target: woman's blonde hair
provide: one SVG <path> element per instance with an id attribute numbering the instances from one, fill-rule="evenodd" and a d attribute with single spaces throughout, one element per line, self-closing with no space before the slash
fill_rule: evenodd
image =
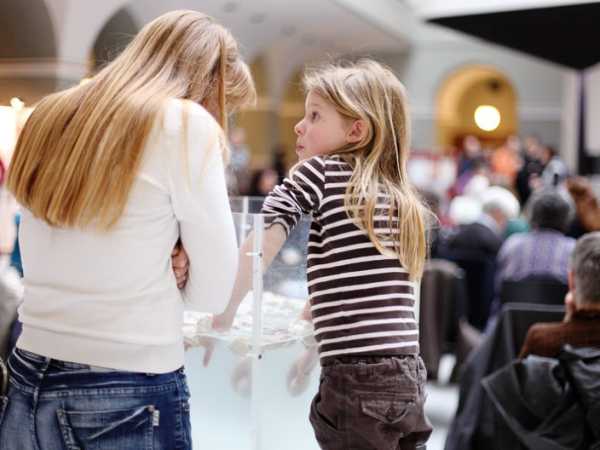
<path id="1" fill-rule="evenodd" d="M 9 170 L 8 186 L 18 201 L 37 217 L 54 226 L 69 227 L 83 227 L 91 224 L 100 229 L 109 229 L 117 222 L 123 212 L 139 166 L 146 141 L 155 122 L 160 119 L 166 101 L 171 98 L 189 100 L 203 105 L 225 128 L 227 113 L 244 104 L 254 101 L 256 93 L 248 67 L 241 59 L 236 42 L 230 32 L 206 15 L 195 11 L 180 10 L 166 13 L 145 26 L 117 58 L 86 83 L 46 97 L 36 107 L 20 135 Z"/>
<path id="2" fill-rule="evenodd" d="M 336 151 L 354 167 L 345 198 L 345 205 L 351 217 L 357 220 L 381 253 L 390 255 L 389 245 L 393 246 L 395 254 L 413 279 L 419 279 L 422 273 L 427 251 L 425 228 L 425 215 L 426 209 L 408 180 L 406 164 L 409 153 L 410 139 L 409 134 L 410 124 L 404 87 L 391 70 L 372 60 L 364 59 L 354 63 L 330 65 L 307 71 L 303 81 L 306 92 L 313 92 L 332 104 L 341 115 L 352 120 L 363 120 L 367 127 L 364 138 L 358 143 L 346 146 Z M 376 218 L 384 209 L 388 209 L 389 232 L 377 232 Z M 382 203 L 390 207 L 382 209 Z"/>

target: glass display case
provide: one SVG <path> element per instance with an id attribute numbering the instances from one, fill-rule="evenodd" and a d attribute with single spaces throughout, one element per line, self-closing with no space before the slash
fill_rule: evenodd
<path id="1" fill-rule="evenodd" d="M 318 358 L 310 322 L 301 320 L 300 315 L 308 297 L 306 281 L 306 250 L 311 218 L 301 220 L 290 235 L 279 253 L 267 269 L 263 269 L 262 239 L 264 230 L 273 218 L 259 213 L 263 199 L 241 198 L 231 200 L 239 246 L 249 239 L 252 250 L 241 256 L 252 268 L 251 289 L 242 302 L 232 329 L 225 334 L 212 331 L 210 314 L 186 312 L 184 331 L 186 342 L 186 371 L 192 398 L 190 404 L 194 448 L 216 450 L 278 450 L 289 448 L 296 450 L 319 450 L 308 419 L 310 403 L 318 388 Z M 207 364 L 203 364 L 208 352 L 211 356 Z"/>

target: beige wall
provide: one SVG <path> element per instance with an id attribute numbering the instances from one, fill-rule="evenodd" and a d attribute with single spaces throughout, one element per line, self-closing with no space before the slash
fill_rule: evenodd
<path id="1" fill-rule="evenodd" d="M 271 151 L 273 144 L 274 125 L 276 114 L 268 90 L 269 82 L 265 62 L 263 57 L 258 57 L 251 65 L 251 71 L 253 75 L 256 87 L 258 98 L 257 105 L 252 108 L 248 108 L 236 114 L 233 121 L 233 126 L 238 126 L 242 128 L 246 131 L 246 142 L 249 148 L 251 155 L 250 166 L 255 169 L 270 165 L 271 161 Z"/>
<path id="2" fill-rule="evenodd" d="M 302 71 L 297 71 L 290 80 L 284 96 L 284 100 L 279 111 L 280 140 L 286 151 L 286 160 L 289 167 L 297 162 L 297 156 L 295 152 L 296 139 L 296 135 L 294 131 L 294 126 L 302 119 L 304 112 L 304 95 L 302 91 L 301 83 Z"/>
<path id="3" fill-rule="evenodd" d="M 246 131 L 247 143 L 251 153 L 251 167 L 255 169 L 272 165 L 273 151 L 278 146 L 284 146 L 286 166 L 291 167 L 296 161 L 295 146 L 296 138 L 293 128 L 303 115 L 304 96 L 300 86 L 301 71 L 296 72 L 290 80 L 284 93 L 282 102 L 276 103 L 269 92 L 269 79 L 263 58 L 259 57 L 250 65 L 255 81 L 259 98 L 256 107 L 242 111 L 234 117 L 234 126 L 240 126 Z"/>

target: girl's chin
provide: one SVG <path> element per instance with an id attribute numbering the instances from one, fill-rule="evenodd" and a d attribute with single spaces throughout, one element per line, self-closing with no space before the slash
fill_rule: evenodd
<path id="1" fill-rule="evenodd" d="M 336 151 L 323 151 L 311 152 L 304 148 L 298 149 L 300 148 L 296 148 L 295 150 L 299 160 L 301 161 L 312 158 L 312 157 L 329 155 L 330 154 L 334 153 Z"/>
<path id="2" fill-rule="evenodd" d="M 296 153 L 300 161 L 301 160 L 307 159 L 311 156 L 310 155 L 306 150 L 307 149 L 296 149 Z"/>

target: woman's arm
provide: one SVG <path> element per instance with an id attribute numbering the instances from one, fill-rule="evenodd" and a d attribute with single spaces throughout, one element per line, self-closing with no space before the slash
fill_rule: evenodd
<path id="1" fill-rule="evenodd" d="M 184 301 L 189 309 L 211 312 L 221 311 L 230 297 L 238 262 L 238 254 L 233 219 L 226 190 L 225 175 L 220 137 L 222 131 L 210 114 L 197 105 L 189 105 L 187 109 L 187 126 L 182 126 L 183 131 L 187 129 L 186 141 L 174 135 L 172 143 L 175 147 L 169 153 L 171 160 L 169 171 L 170 189 L 174 212 L 179 223 L 181 243 L 189 256 L 189 276 L 183 291 Z"/>

